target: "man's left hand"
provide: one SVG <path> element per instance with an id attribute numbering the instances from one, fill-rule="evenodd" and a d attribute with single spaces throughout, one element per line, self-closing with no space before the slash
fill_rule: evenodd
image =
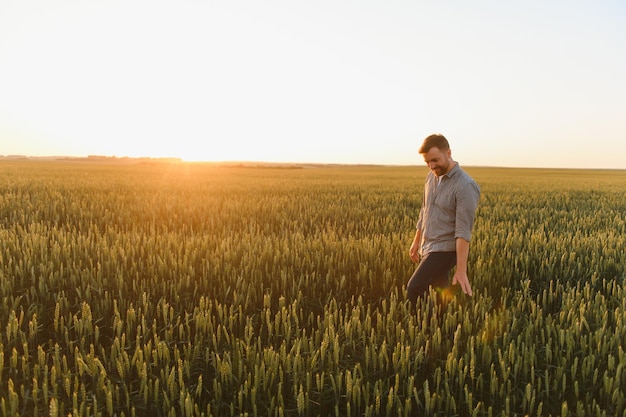
<path id="1" fill-rule="evenodd" d="M 472 289 L 468 278 L 467 273 L 460 272 L 456 272 L 453 277 L 452 284 L 453 285 L 459 284 L 460 285 L 463 292 L 468 295 L 471 296 L 473 295 Z"/>

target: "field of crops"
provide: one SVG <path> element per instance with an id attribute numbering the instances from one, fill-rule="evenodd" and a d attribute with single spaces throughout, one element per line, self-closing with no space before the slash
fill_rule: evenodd
<path id="1" fill-rule="evenodd" d="M 420 303 L 413 314 L 404 297 L 404 286 L 414 267 L 408 256 L 426 171 L 425 167 L 230 167 L 196 164 L 84 162 L 0 161 L 0 416 L 626 416 L 626 171 L 598 171 L 465 168 L 483 188 L 470 255 L 469 272 L 475 295 L 468 298 L 456 288 Z"/>

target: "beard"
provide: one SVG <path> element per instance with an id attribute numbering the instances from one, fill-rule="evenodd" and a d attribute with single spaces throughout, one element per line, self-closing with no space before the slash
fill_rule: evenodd
<path id="1" fill-rule="evenodd" d="M 448 171 L 450 167 L 450 161 L 449 161 L 444 165 L 437 166 L 432 169 L 433 173 L 437 176 L 439 176 L 443 175 L 448 172 Z"/>

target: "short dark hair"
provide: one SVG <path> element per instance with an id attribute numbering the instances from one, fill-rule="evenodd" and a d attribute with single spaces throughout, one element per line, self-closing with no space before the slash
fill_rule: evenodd
<path id="1" fill-rule="evenodd" d="M 442 151 L 446 151 L 450 149 L 449 143 L 443 135 L 439 134 L 432 134 L 426 138 L 420 148 L 419 151 L 420 154 L 425 154 L 429 152 L 431 148 L 436 147 Z"/>

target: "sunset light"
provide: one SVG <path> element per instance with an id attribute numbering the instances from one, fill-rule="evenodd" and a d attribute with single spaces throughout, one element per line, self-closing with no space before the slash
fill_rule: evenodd
<path id="1" fill-rule="evenodd" d="M 5 416 L 207 416 L 626 416 L 626 205 L 626 1 L 254 0 L 0 0 L 0 415 Z"/>

